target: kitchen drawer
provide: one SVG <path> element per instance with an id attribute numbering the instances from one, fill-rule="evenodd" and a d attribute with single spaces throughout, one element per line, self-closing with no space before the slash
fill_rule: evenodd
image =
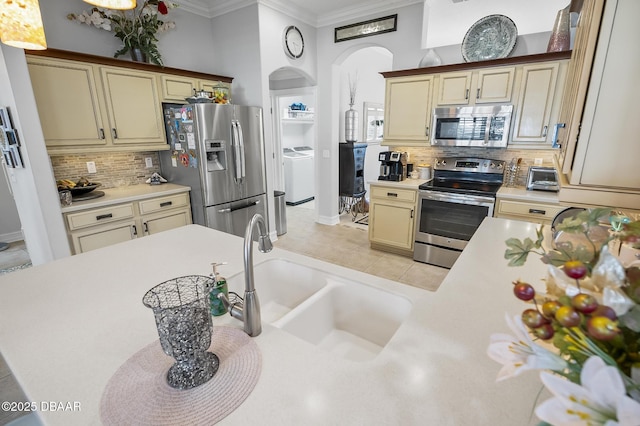
<path id="1" fill-rule="evenodd" d="M 546 221 L 552 221 L 556 214 L 565 208 L 565 207 L 558 205 L 536 203 L 505 200 L 499 200 L 497 210 L 496 216 L 506 215 L 511 216 L 521 216 L 527 218 Z"/>
<path id="2" fill-rule="evenodd" d="M 386 186 L 377 186 L 371 185 L 371 197 L 381 199 L 393 200 L 412 203 L 416 201 L 417 191 L 413 190 L 402 189 Z"/>
<path id="3" fill-rule="evenodd" d="M 147 214 L 157 212 L 174 208 L 187 206 L 190 202 L 188 193 L 182 193 L 174 195 L 150 199 L 139 202 L 140 214 Z"/>
<path id="4" fill-rule="evenodd" d="M 101 208 L 75 213 L 67 214 L 66 216 L 70 231 L 87 227 L 134 217 L 134 207 L 132 202 L 127 204 L 123 204 Z"/>

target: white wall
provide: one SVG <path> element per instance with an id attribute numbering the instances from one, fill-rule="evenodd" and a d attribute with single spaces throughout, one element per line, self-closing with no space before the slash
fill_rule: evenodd
<path id="1" fill-rule="evenodd" d="M 170 10 L 165 20 L 176 21 L 176 28 L 159 35 L 159 48 L 165 66 L 222 75 L 218 70 L 219 59 L 212 48 L 212 35 L 211 20 L 177 8 Z M 53 48 L 101 56 L 112 57 L 115 52 L 121 48 L 121 42 L 110 32 L 91 26 L 67 19 L 67 15 L 71 13 L 78 14 L 86 10 L 90 10 L 92 6 L 80 0 L 46 0 L 40 2 L 40 5 L 48 46 Z M 122 56 L 117 59 L 130 60 L 130 56 Z"/>
<path id="2" fill-rule="evenodd" d="M 469 28 L 478 20 L 488 15 L 497 14 L 505 15 L 513 20 L 518 30 L 518 34 L 522 35 L 552 31 L 557 11 L 569 5 L 569 0 L 560 1 L 556 0 L 497 0 L 465 1 L 454 3 L 449 0 L 425 0 L 427 20 L 426 36 L 424 47 L 428 48 L 461 44 Z"/>
<path id="3" fill-rule="evenodd" d="M 25 168 L 9 168 L 8 172 L 23 229 L 25 240 L 32 262 L 36 265 L 70 255 L 70 251 L 59 203 L 57 190 L 49 158 L 45 146 L 25 57 L 23 50 L 0 44 L 0 104 L 11 108 L 15 126 L 21 138 L 21 150 L 25 164 Z"/>

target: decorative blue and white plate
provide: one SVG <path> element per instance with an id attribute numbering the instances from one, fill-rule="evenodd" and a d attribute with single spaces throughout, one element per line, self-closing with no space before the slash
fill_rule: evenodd
<path id="1" fill-rule="evenodd" d="M 471 62 L 503 58 L 507 57 L 514 49 L 517 39 L 517 28 L 514 22 L 509 18 L 503 15 L 496 14 L 484 17 L 473 24 L 467 32 L 462 43 L 462 56 L 466 62 Z"/>

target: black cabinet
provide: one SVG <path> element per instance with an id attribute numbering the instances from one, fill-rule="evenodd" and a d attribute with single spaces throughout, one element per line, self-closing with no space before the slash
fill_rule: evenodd
<path id="1" fill-rule="evenodd" d="M 365 156 L 367 145 L 366 143 L 354 143 L 348 142 L 339 144 L 339 196 L 358 197 L 363 196 L 365 192 L 364 169 Z"/>

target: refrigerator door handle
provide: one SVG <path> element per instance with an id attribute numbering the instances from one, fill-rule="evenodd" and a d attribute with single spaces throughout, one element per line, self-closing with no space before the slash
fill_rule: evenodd
<path id="1" fill-rule="evenodd" d="M 235 211 L 240 210 L 258 205 L 260 202 L 260 200 L 257 200 L 253 202 L 243 206 L 242 207 L 232 208 L 219 209 L 217 213 L 230 213 Z"/>
<path id="2" fill-rule="evenodd" d="M 245 164 L 244 153 L 244 145 L 242 137 L 242 132 L 238 120 L 232 120 L 232 145 L 234 149 L 235 175 L 235 182 L 240 183 L 245 176 L 245 172 L 244 168 Z"/>
<path id="3" fill-rule="evenodd" d="M 245 153 L 244 138 L 242 128 L 242 126 L 239 121 L 236 121 L 236 127 L 238 132 L 240 149 L 241 157 L 240 156 L 241 166 L 241 174 L 242 178 L 246 177 L 246 162 Z"/>

